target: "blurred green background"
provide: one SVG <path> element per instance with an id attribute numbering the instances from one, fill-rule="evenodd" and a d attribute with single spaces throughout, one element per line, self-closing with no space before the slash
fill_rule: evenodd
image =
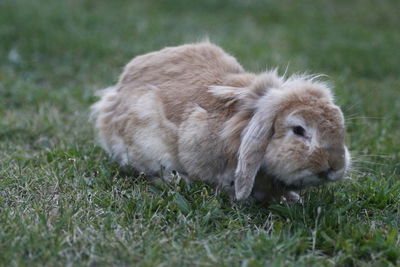
<path id="1" fill-rule="evenodd" d="M 395 0 L 317 1 L 306 0 L 292 1 L 223 1 L 211 0 L 195 1 L 173 0 L 158 1 L 20 0 L 0 0 L 0 265 L 44 264 L 49 265 L 116 265 L 139 264 L 144 266 L 165 265 L 226 265 L 259 266 L 267 264 L 278 265 L 400 265 L 399 239 L 400 83 L 400 2 Z M 88 120 L 89 106 L 95 101 L 94 92 L 115 82 L 124 65 L 134 56 L 169 46 L 202 40 L 205 36 L 235 56 L 248 71 L 259 72 L 278 66 L 281 74 L 298 72 L 325 73 L 334 87 L 338 102 L 342 107 L 347 119 L 349 145 L 354 155 L 354 169 L 349 180 L 333 185 L 304 192 L 305 204 L 291 207 L 278 204 L 266 209 L 243 203 L 231 203 L 225 196 L 214 195 L 213 190 L 202 184 L 196 184 L 189 188 L 183 185 L 151 185 L 144 180 L 119 173 L 117 168 L 97 146 Z"/>

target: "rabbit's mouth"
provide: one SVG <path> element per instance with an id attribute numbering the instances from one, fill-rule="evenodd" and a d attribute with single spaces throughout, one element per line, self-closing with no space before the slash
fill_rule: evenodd
<path id="1" fill-rule="evenodd" d="M 315 172 L 306 169 L 301 171 L 295 171 L 290 174 L 277 176 L 274 180 L 278 183 L 285 188 L 289 190 L 300 190 L 308 188 L 314 186 L 316 186 L 340 180 L 343 178 L 346 170 L 346 166 L 341 169 L 337 170 L 329 169 L 321 171 Z"/>

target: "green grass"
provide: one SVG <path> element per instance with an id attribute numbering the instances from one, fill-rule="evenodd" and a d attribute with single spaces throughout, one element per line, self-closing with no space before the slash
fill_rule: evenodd
<path id="1" fill-rule="evenodd" d="M 157 1 L 0 0 L 0 265 L 123 265 L 138 264 L 145 266 L 206 265 L 244 266 L 287 265 L 306 266 L 311 265 L 400 265 L 399 205 L 400 201 L 400 75 L 400 43 L 399 18 L 400 2 L 395 0 L 366 1 L 222 1 L 212 0 L 194 1 L 174 0 Z M 182 184 L 164 185 L 150 183 L 143 179 L 121 173 L 96 144 L 91 126 L 87 121 L 89 105 L 97 99 L 93 96 L 94 90 L 114 84 L 125 62 L 136 55 L 168 46 L 199 40 L 206 36 L 236 56 L 248 70 L 258 71 L 277 66 L 283 72 L 287 66 L 289 73 L 307 71 L 327 74 L 335 87 L 338 103 L 342 106 L 347 118 L 349 144 L 355 158 L 356 169 L 348 180 L 332 185 L 303 192 L 304 204 L 289 206 L 276 204 L 267 209 L 246 203 L 232 203 L 224 196 L 214 194 L 212 189 L 203 184 L 194 184 L 190 188 Z"/>

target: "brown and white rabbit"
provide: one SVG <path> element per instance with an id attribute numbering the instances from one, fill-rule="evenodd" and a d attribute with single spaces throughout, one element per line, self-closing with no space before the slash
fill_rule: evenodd
<path id="1" fill-rule="evenodd" d="M 206 181 L 235 196 L 237 200 L 248 198 L 252 192 L 257 199 L 263 201 L 277 195 L 297 196 L 290 191 L 341 179 L 350 163 L 350 155 L 344 143 L 345 131 L 343 113 L 334 103 L 331 91 L 327 85 L 307 76 L 298 75 L 285 79 L 273 71 L 256 74 L 246 72 L 236 60 L 217 46 L 208 42 L 167 48 L 137 57 L 128 63 L 116 85 L 102 91 L 100 100 L 92 106 L 92 112 L 102 147 L 122 166 L 128 166 L 150 175 L 159 175 L 161 166 L 167 171 L 176 171 L 189 181 L 198 180 Z"/>

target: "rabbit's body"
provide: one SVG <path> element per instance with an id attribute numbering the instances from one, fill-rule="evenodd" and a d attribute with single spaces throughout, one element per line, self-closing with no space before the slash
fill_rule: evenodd
<path id="1" fill-rule="evenodd" d="M 162 167 L 168 172 L 177 171 L 189 180 L 204 180 L 236 195 L 238 199 L 248 197 L 259 169 L 265 167 L 260 161 L 264 154 L 268 143 L 260 131 L 251 126 L 259 100 L 272 88 L 284 86 L 284 80 L 273 72 L 269 72 L 259 75 L 245 72 L 240 64 L 231 56 L 215 45 L 206 42 L 169 48 L 134 58 L 125 68 L 116 86 L 104 90 L 100 101 L 93 106 L 93 113 L 96 118 L 96 125 L 102 145 L 109 154 L 122 165 L 130 166 L 141 172 L 153 175 L 157 175 Z M 236 177 L 242 172 L 253 180 L 250 189 L 246 188 L 245 197 L 238 196 L 238 189 L 244 182 Z M 258 182 L 263 181 L 270 184 L 276 175 L 265 171 L 265 175 L 259 174 Z M 246 152 L 253 142 L 261 142 L 250 152 Z M 266 112 L 265 117 L 273 116 L 276 110 Z M 246 153 L 246 161 L 242 159 Z"/>
<path id="2" fill-rule="evenodd" d="M 137 57 L 130 62 L 126 67 L 117 86 L 107 89 L 103 94 L 102 100 L 95 105 L 95 112 L 99 114 L 98 123 L 102 146 L 122 165 L 130 165 L 142 172 L 153 175 L 160 172 L 161 166 L 170 171 L 174 170 L 193 179 L 205 180 L 214 183 L 221 179 L 216 179 L 215 174 L 233 180 L 236 162 L 230 162 L 231 168 L 227 168 L 229 157 L 224 148 L 224 144 L 219 136 L 224 122 L 232 116 L 234 111 L 232 106 L 226 106 L 226 100 L 215 97 L 209 92 L 208 86 L 234 83 L 239 79 L 242 86 L 246 86 L 254 79 L 254 74 L 247 74 L 235 59 L 223 52 L 220 48 L 208 43 L 163 49 L 157 52 Z"/>

